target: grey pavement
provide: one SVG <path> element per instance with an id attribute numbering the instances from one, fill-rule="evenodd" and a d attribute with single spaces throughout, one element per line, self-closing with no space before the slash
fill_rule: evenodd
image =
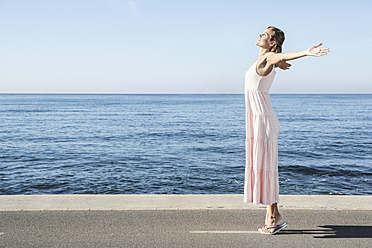
<path id="1" fill-rule="evenodd" d="M 278 234 L 273 236 L 258 234 L 257 229 L 262 226 L 265 213 L 264 206 L 257 206 L 249 204 L 241 204 L 242 195 L 105 195 L 101 196 L 79 195 L 65 195 L 47 196 L 0 196 L 0 247 L 275 247 L 372 247 L 372 196 L 280 196 L 281 213 L 284 220 L 289 222 L 289 226 Z M 86 202 L 77 202 L 85 199 L 91 199 Z M 85 210 L 89 205 L 92 210 Z M 121 199 L 126 199 L 126 205 Z"/>

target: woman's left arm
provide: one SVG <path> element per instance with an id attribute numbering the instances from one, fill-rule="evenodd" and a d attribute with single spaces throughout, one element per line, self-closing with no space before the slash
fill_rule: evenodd
<path id="1" fill-rule="evenodd" d="M 306 50 L 297 52 L 279 53 L 271 53 L 267 55 L 266 59 L 269 64 L 272 65 L 276 64 L 282 61 L 287 61 L 297 59 L 306 56 L 315 56 L 319 57 L 325 55 L 329 52 L 329 48 L 317 48 L 323 44 L 321 43 L 318 44 L 310 47 Z"/>

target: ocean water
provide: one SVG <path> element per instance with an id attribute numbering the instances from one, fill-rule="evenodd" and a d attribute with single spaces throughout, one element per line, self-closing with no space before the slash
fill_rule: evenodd
<path id="1" fill-rule="evenodd" d="M 245 138 L 244 95 L 148 95 L 29 94 L 0 94 L 0 194 L 231 194 L 243 194 L 245 158 Z M 279 147 L 280 194 L 341 194 L 372 195 L 372 95 L 274 95 L 270 97 L 280 123 Z"/>

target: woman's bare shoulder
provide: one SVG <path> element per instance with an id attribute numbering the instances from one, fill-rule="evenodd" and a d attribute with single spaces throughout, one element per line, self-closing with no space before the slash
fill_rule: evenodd
<path id="1" fill-rule="evenodd" d="M 265 58 L 267 63 L 271 65 L 274 65 L 278 63 L 282 60 L 282 53 L 269 52 L 265 54 L 266 57 Z"/>
<path id="2" fill-rule="evenodd" d="M 270 59 L 271 58 L 278 55 L 278 53 L 272 52 L 269 52 L 265 53 L 259 60 L 260 65 L 262 63 L 266 63 L 268 59 L 269 61 Z"/>
<path id="3" fill-rule="evenodd" d="M 282 53 L 268 52 L 267 53 L 266 52 L 264 56 L 267 60 L 267 58 L 275 56 L 280 56 L 281 54 Z"/>
<path id="4" fill-rule="evenodd" d="M 269 58 L 276 54 L 275 52 L 268 52 L 266 53 L 259 59 L 257 64 L 261 66 L 266 66 L 267 63 Z"/>
<path id="5" fill-rule="evenodd" d="M 267 52 L 266 54 L 265 52 L 265 56 L 274 55 L 272 54 L 277 54 L 279 53 L 271 52 Z"/>

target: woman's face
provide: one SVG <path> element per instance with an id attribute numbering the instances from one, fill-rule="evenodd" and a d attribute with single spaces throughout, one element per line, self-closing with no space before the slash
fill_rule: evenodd
<path id="1" fill-rule="evenodd" d="M 259 34 L 259 37 L 257 41 L 256 40 L 256 45 L 262 48 L 267 49 L 268 49 L 275 44 L 275 41 L 270 41 L 272 32 L 271 29 L 267 29 L 261 34 Z"/>

